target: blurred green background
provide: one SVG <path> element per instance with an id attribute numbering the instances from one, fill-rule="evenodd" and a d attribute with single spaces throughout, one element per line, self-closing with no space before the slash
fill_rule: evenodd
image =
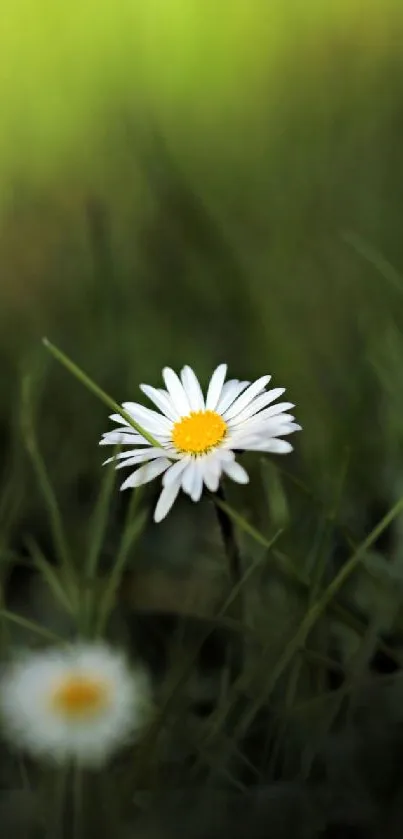
<path id="1" fill-rule="evenodd" d="M 0 40 L 0 404 L 3 447 L 0 522 L 4 541 L 41 515 L 42 503 L 21 437 L 20 377 L 31 374 L 36 431 L 59 500 L 72 532 L 84 525 L 102 474 L 98 435 L 107 428 L 107 411 L 47 356 L 39 341 L 45 333 L 118 400 L 139 398 L 139 382 L 159 383 L 162 366 L 191 364 L 205 381 L 214 365 L 227 360 L 231 376 L 253 378 L 270 371 L 275 385 L 286 385 L 304 431 L 295 441 L 297 453 L 286 466 L 297 471 L 321 499 L 331 499 L 346 449 L 350 450 L 350 467 L 343 495 L 347 513 L 359 518 L 375 496 L 391 504 L 398 490 L 402 435 L 402 249 L 403 13 L 398 0 L 328 2 L 267 0 L 134 0 L 57 3 L 52 0 L 14 0 L 4 6 Z"/>

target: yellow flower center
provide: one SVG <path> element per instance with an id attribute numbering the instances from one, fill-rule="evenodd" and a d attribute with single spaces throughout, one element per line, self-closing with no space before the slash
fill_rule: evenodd
<path id="1" fill-rule="evenodd" d="M 106 708 L 110 701 L 110 693 L 109 686 L 103 682 L 80 675 L 72 674 L 56 689 L 52 697 L 52 704 L 54 709 L 67 718 L 74 719 L 88 717 L 98 713 Z"/>
<path id="2" fill-rule="evenodd" d="M 192 412 L 190 414 L 174 424 L 172 435 L 173 443 L 178 450 L 187 454 L 198 455 L 206 453 L 221 443 L 225 436 L 227 431 L 227 425 L 221 416 L 212 410 Z"/>

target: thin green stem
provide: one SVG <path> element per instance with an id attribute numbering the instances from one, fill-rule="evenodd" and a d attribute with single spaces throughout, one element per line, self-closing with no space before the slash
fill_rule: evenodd
<path id="1" fill-rule="evenodd" d="M 370 547 L 390 524 L 403 510 L 403 498 L 401 498 L 361 544 L 342 568 L 317 601 L 311 606 L 294 636 L 287 645 L 283 653 L 272 670 L 268 681 L 266 685 L 265 696 L 269 695 L 288 666 L 296 652 L 303 647 L 310 632 L 334 599 L 344 584 L 362 561 L 363 556 Z M 245 732 L 254 718 L 261 704 L 261 698 L 252 704 L 241 723 L 239 733 Z"/>
<path id="2" fill-rule="evenodd" d="M 221 486 L 217 491 L 213 496 L 214 504 L 221 533 L 225 552 L 227 558 L 229 578 L 232 586 L 237 587 L 242 578 L 242 563 L 239 548 L 236 537 L 234 523 L 225 508 L 225 494 Z"/>
<path id="3" fill-rule="evenodd" d="M 361 544 L 324 592 L 319 600 L 313 604 L 302 621 L 296 633 L 286 646 L 284 652 L 271 670 L 263 691 L 250 705 L 240 720 L 233 734 L 234 740 L 242 737 L 253 722 L 258 712 L 291 662 L 295 654 L 303 649 L 307 638 L 312 629 L 327 609 L 331 607 L 333 600 L 349 577 L 358 566 L 366 552 L 388 526 L 403 510 L 403 498 L 401 498 Z M 205 739 L 210 740 L 214 732 L 221 729 L 225 722 L 230 704 L 219 710 L 211 721 L 209 732 Z M 234 696 L 248 688 L 248 676 L 241 674 L 232 687 Z M 271 642 L 262 649 L 261 662 L 263 669 L 267 655 L 271 652 Z"/>
<path id="4" fill-rule="evenodd" d="M 330 542 L 339 512 L 350 460 L 350 453 L 348 450 L 342 462 L 340 474 L 337 484 L 335 496 L 332 508 L 323 522 L 323 526 L 322 537 L 320 541 L 320 550 L 314 571 L 312 583 L 310 591 L 310 603 L 313 603 L 317 598 L 322 587 L 322 582 L 324 578 L 326 567 L 326 560 L 329 553 Z"/>
<path id="5" fill-rule="evenodd" d="M 85 801 L 84 790 L 84 776 L 82 767 L 77 764 L 73 767 L 72 774 L 72 804 L 73 814 L 73 839 L 85 839 L 85 818 L 84 805 Z"/>
<path id="6" fill-rule="evenodd" d="M 215 502 L 242 530 L 253 538 L 257 543 L 266 548 L 272 547 L 273 542 L 262 534 L 241 515 L 236 511 L 224 500 L 216 496 Z M 283 554 L 276 553 L 272 555 L 276 558 L 276 563 L 281 571 L 287 576 L 292 578 L 302 586 L 308 587 L 309 583 L 295 568 L 292 562 Z"/>
<path id="7" fill-rule="evenodd" d="M 147 738 L 141 749 L 141 757 L 138 764 L 142 771 L 149 754 L 153 756 L 154 745 L 164 725 L 171 708 L 182 686 L 192 669 L 204 644 L 211 634 L 216 624 L 214 622 L 208 621 L 208 627 L 196 644 L 191 655 L 185 661 L 183 667 L 174 683 L 170 692 L 162 706 L 159 715 L 154 724 L 150 726 L 150 730 Z M 230 610 L 231 606 L 238 596 L 242 587 L 252 575 L 261 565 L 261 559 L 259 558 L 248 567 L 238 585 L 234 587 L 219 610 L 214 617 L 217 622 Z M 280 530 L 273 538 L 268 547 L 274 544 L 281 532 Z"/>
<path id="8" fill-rule="evenodd" d="M 144 527 L 146 517 L 145 513 L 136 516 L 135 520 L 127 526 L 125 535 L 120 547 L 115 561 L 109 575 L 100 603 L 97 622 L 97 634 L 102 635 L 105 629 L 110 614 L 113 607 L 115 597 L 124 573 L 130 550 L 136 540 L 140 535 Z"/>
<path id="9" fill-rule="evenodd" d="M 115 480 L 116 472 L 113 462 L 108 468 L 105 478 L 102 482 L 93 517 L 88 549 L 82 583 L 83 587 L 83 592 L 80 618 L 83 632 L 93 634 L 96 629 L 95 625 L 98 602 L 97 587 L 96 589 L 99 562 L 108 519 L 110 502 Z"/>
<path id="10" fill-rule="evenodd" d="M 58 361 L 76 378 L 89 390 L 109 408 L 120 415 L 123 419 L 141 435 L 154 447 L 162 448 L 161 443 L 156 440 L 153 436 L 134 420 L 132 416 L 126 411 L 102 389 L 84 372 L 61 351 L 46 338 L 43 338 L 43 343 L 45 347 L 57 361 Z"/>
<path id="11" fill-rule="evenodd" d="M 62 644 L 68 644 L 65 640 L 56 634 L 34 622 L 3 608 L 0 608 L 0 618 L 20 626 L 55 643 Z"/>
<path id="12" fill-rule="evenodd" d="M 240 585 L 242 578 L 242 561 L 236 536 L 234 523 L 228 514 L 218 502 L 221 501 L 225 505 L 225 495 L 221 485 L 213 496 L 214 505 L 227 559 L 229 579 L 232 591 L 238 591 L 237 597 L 233 600 L 232 608 L 229 616 L 234 618 L 242 626 L 244 619 L 243 589 Z M 232 681 L 243 668 L 243 640 L 242 634 L 237 638 L 235 638 L 231 646 L 229 668 L 229 675 Z"/>
<path id="13" fill-rule="evenodd" d="M 34 563 L 42 577 L 52 592 L 56 600 L 59 600 L 64 610 L 71 614 L 73 610 L 68 594 L 65 589 L 58 573 L 47 560 L 38 546 L 33 539 L 27 538 L 26 544 Z"/>
<path id="14" fill-rule="evenodd" d="M 23 379 L 22 386 L 22 415 L 21 420 L 25 444 L 33 466 L 48 512 L 55 552 L 60 563 L 65 579 L 65 583 L 68 588 L 71 602 L 75 604 L 77 591 L 74 568 L 70 553 L 67 539 L 64 531 L 63 522 L 56 496 L 37 442 L 32 414 L 31 385 L 31 380 L 28 376 Z"/>
<path id="15" fill-rule="evenodd" d="M 46 799 L 43 804 L 44 810 L 46 814 L 46 825 L 44 835 L 46 839 L 64 839 L 65 835 L 65 821 L 67 809 L 68 778 L 69 774 L 69 765 L 62 765 L 57 770 L 47 774 L 48 779 L 45 790 L 46 794 Z"/>
<path id="16" fill-rule="evenodd" d="M 116 472 L 113 464 L 110 464 L 105 478 L 102 482 L 101 489 L 95 509 L 92 524 L 88 551 L 86 561 L 86 577 L 90 582 L 96 578 L 100 554 L 108 520 L 108 514 L 110 501 L 115 480 Z"/>
<path id="17" fill-rule="evenodd" d="M 302 593 L 309 593 L 310 585 L 310 581 L 296 569 L 289 557 L 275 547 L 270 553 L 269 561 L 272 561 L 275 565 L 278 572 L 285 577 Z M 267 548 L 271 547 L 272 543 L 242 516 L 231 508 L 228 504 L 217 499 L 217 503 L 222 507 L 240 528 L 254 539 L 259 544 Z M 340 621 L 351 628 L 359 634 L 364 634 L 366 630 L 366 625 L 364 621 L 337 602 L 329 602 L 328 607 Z M 399 663 L 399 658 L 396 652 L 381 639 L 378 639 L 378 647 L 393 660 Z"/>

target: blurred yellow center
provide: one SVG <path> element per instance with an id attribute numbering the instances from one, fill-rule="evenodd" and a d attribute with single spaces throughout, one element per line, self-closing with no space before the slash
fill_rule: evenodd
<path id="1" fill-rule="evenodd" d="M 182 452 L 195 455 L 206 453 L 217 445 L 224 439 L 227 429 L 227 425 L 220 415 L 213 411 L 208 410 L 206 411 L 192 412 L 187 416 L 174 424 L 172 436 L 175 447 Z"/>
<path id="2" fill-rule="evenodd" d="M 105 683 L 78 675 L 70 675 L 57 689 L 53 695 L 52 700 L 53 707 L 67 718 L 74 718 L 90 716 L 104 709 L 109 703 L 110 697 L 108 687 Z"/>

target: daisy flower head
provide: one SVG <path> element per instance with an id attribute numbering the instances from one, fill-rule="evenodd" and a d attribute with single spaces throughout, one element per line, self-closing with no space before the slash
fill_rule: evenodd
<path id="1" fill-rule="evenodd" d="M 79 643 L 64 649 L 51 649 L 29 654 L 5 668 L 0 683 L 0 712 L 4 732 L 9 741 L 39 758 L 47 758 L 59 762 L 74 760 L 83 765 L 100 766 L 116 748 L 139 734 L 145 725 L 147 709 L 151 707 L 148 680 L 142 669 L 132 673 L 122 655 L 103 643 Z"/>
<path id="2" fill-rule="evenodd" d="M 116 468 L 137 467 L 121 485 L 122 490 L 142 485 L 161 475 L 163 488 L 154 513 L 154 521 L 159 522 L 168 514 L 181 488 L 195 502 L 199 501 L 204 487 L 216 493 L 222 474 L 239 483 L 247 483 L 249 479 L 245 469 L 235 460 L 235 451 L 251 450 L 283 454 L 292 451 L 291 443 L 281 438 L 301 429 L 289 412 L 295 406 L 289 402 L 275 402 L 285 392 L 284 388 L 265 389 L 272 377 L 266 374 L 253 383 L 234 379 L 226 381 L 227 365 L 222 363 L 214 370 L 205 398 L 199 382 L 191 367 L 185 366 L 179 376 L 167 366 L 163 371 L 165 390 L 144 384 L 139 387 L 160 411 L 158 412 L 134 402 L 123 402 L 123 409 L 145 430 L 153 436 L 159 446 L 153 446 L 118 413 L 109 417 L 120 426 L 104 434 L 99 444 L 128 447 L 104 462 L 116 461 Z"/>

